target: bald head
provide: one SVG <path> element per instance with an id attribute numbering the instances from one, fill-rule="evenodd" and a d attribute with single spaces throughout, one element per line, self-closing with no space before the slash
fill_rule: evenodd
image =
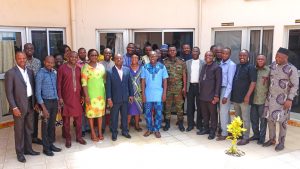
<path id="1" fill-rule="evenodd" d="M 114 57 L 114 61 L 116 66 L 120 69 L 122 67 L 123 63 L 123 58 L 121 54 L 116 54 Z"/>
<path id="2" fill-rule="evenodd" d="M 259 54 L 256 58 L 256 66 L 259 68 L 263 68 L 266 64 L 266 56 L 261 54 Z"/>

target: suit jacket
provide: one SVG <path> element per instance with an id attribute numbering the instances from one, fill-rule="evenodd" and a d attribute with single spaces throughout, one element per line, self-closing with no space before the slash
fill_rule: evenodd
<path id="1" fill-rule="evenodd" d="M 134 93 L 133 90 L 132 82 L 130 73 L 130 69 L 124 66 L 122 66 L 123 73 L 122 80 L 121 82 L 121 80 L 117 70 L 115 66 L 113 68 L 107 71 L 106 82 L 106 95 L 107 99 L 111 98 L 114 104 L 128 102 L 129 98 L 129 96 L 133 96 Z"/>
<path id="2" fill-rule="evenodd" d="M 18 67 L 16 66 L 8 70 L 5 74 L 5 89 L 6 95 L 9 105 L 9 112 L 12 113 L 12 109 L 16 107 L 18 107 L 21 113 L 23 114 L 29 111 L 28 108 L 28 102 L 26 84 L 20 71 Z M 27 68 L 27 72 L 30 82 L 32 89 L 32 110 L 31 108 L 32 111 L 35 103 L 34 88 L 35 90 L 34 84 L 35 86 L 34 79 L 34 73 L 31 69 Z"/>
<path id="3" fill-rule="evenodd" d="M 187 92 L 188 92 L 190 84 L 191 74 L 191 70 L 192 60 L 194 59 L 189 59 L 191 60 L 186 61 L 187 73 Z M 199 64 L 199 77 L 201 72 L 203 66 L 205 63 L 204 61 L 200 59 Z"/>

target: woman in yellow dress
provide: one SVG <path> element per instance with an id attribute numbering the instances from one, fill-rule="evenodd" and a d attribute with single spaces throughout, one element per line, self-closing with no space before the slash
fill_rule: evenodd
<path id="1" fill-rule="evenodd" d="M 105 86 L 104 82 L 105 78 L 105 67 L 101 64 L 97 62 L 97 58 L 99 55 L 97 50 L 95 49 L 90 49 L 88 52 L 89 63 L 84 65 L 81 71 L 81 79 L 84 92 L 86 107 L 86 115 L 89 121 L 89 123 L 91 130 L 91 138 L 94 142 L 95 141 L 103 140 L 104 138 L 102 134 L 102 116 L 104 116 L 105 112 Z M 96 118 L 98 123 L 98 138 L 96 135 L 94 128 L 94 118 Z"/>

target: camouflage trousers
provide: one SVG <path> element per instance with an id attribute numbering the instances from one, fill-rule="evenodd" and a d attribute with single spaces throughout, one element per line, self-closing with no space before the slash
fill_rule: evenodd
<path id="1" fill-rule="evenodd" d="M 171 113 L 173 104 L 174 104 L 176 113 L 177 113 L 177 119 L 179 120 L 183 120 L 183 109 L 184 99 L 182 94 L 180 89 L 175 92 L 173 91 L 167 91 L 166 103 L 165 108 L 165 117 L 168 121 L 171 117 Z M 177 92 L 179 91 L 181 92 Z"/>

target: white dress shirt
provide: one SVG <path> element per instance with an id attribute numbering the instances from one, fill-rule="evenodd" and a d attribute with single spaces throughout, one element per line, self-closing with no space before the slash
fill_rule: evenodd
<path id="1" fill-rule="evenodd" d="M 200 74 L 199 69 L 200 64 L 200 60 L 199 58 L 196 60 L 193 59 L 191 65 L 191 76 L 190 83 L 198 83 L 199 81 L 199 72 Z"/>
<path id="2" fill-rule="evenodd" d="M 123 71 L 121 66 L 121 70 L 120 68 L 119 70 L 117 66 L 115 66 L 117 70 L 121 80 L 122 82 Z"/>
<path id="3" fill-rule="evenodd" d="M 25 68 L 25 70 L 20 67 L 17 65 L 18 69 L 19 69 L 26 84 L 27 90 L 27 97 L 28 97 L 32 96 L 33 92 L 32 94 L 32 86 L 31 86 L 29 77 L 27 72 L 27 68 Z"/>

